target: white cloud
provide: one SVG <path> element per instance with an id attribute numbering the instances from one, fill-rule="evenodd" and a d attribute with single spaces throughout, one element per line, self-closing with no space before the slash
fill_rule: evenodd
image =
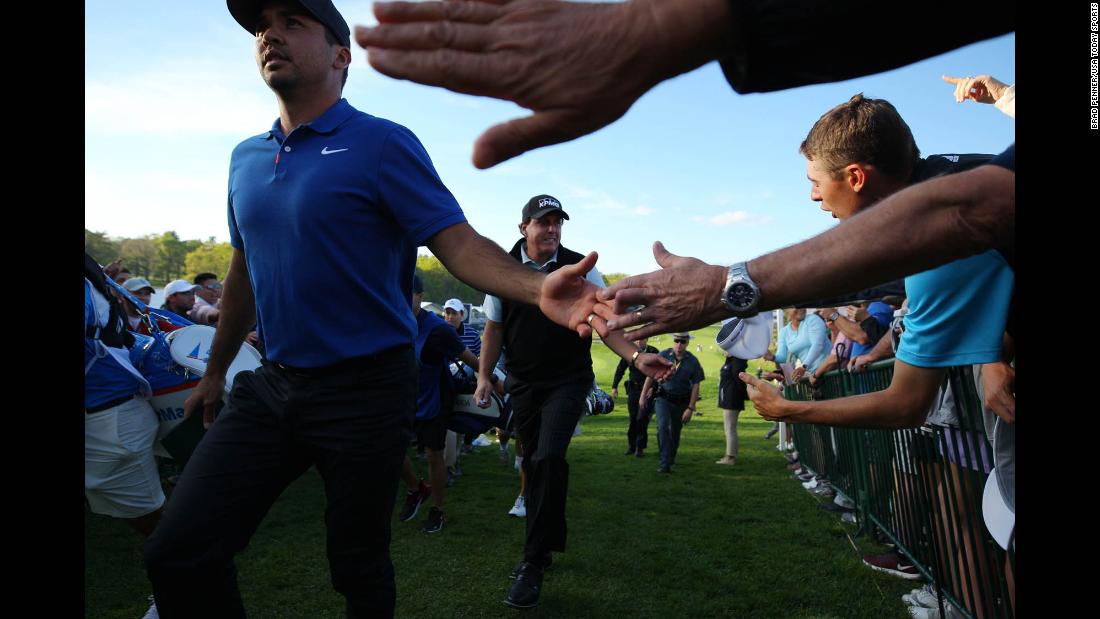
<path id="1" fill-rule="evenodd" d="M 178 172 L 112 173 L 85 171 L 85 228 L 104 231 L 113 236 L 134 237 L 174 229 L 185 239 L 215 237 L 228 241 L 228 228 L 226 210 L 226 178 L 228 171 L 219 175 L 188 175 Z"/>
<path id="2" fill-rule="evenodd" d="M 644 216 L 651 215 L 657 212 L 657 209 L 652 208 L 644 206 L 638 206 L 633 211 L 635 214 Z"/>
<path id="3" fill-rule="evenodd" d="M 258 86 L 254 67 L 246 77 L 239 66 L 193 65 L 179 65 L 172 67 L 163 67 L 146 73 L 110 78 L 87 79 L 85 83 L 85 124 L 90 132 L 117 135 L 151 134 L 163 136 L 230 135 L 238 137 L 259 133 L 278 114 L 271 94 Z"/>

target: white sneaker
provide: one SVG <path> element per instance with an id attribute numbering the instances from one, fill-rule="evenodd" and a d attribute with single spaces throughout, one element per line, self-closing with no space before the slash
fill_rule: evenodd
<path id="1" fill-rule="evenodd" d="M 834 503 L 841 507 L 848 509 L 855 509 L 855 503 L 851 499 L 839 492 L 834 498 Z"/>
<path id="2" fill-rule="evenodd" d="M 902 600 L 907 604 L 913 606 L 917 606 L 927 608 L 934 608 L 938 610 L 939 606 L 939 601 L 937 596 L 934 592 L 931 585 L 926 585 L 920 589 L 915 589 L 909 594 L 902 596 Z"/>
<path id="3" fill-rule="evenodd" d="M 526 512 L 525 497 L 521 496 L 518 496 L 513 507 L 509 510 L 508 514 L 519 518 L 526 518 Z"/>
<path id="4" fill-rule="evenodd" d="M 816 478 L 804 483 L 800 484 L 807 490 L 812 490 L 818 486 L 818 481 Z"/>
<path id="5" fill-rule="evenodd" d="M 492 444 L 491 440 L 483 434 L 481 434 L 474 440 L 472 444 L 476 447 L 483 447 L 488 446 Z"/>
<path id="6" fill-rule="evenodd" d="M 159 616 L 155 602 L 151 594 L 149 597 L 150 602 L 150 606 L 145 614 L 142 619 L 159 619 Z"/>

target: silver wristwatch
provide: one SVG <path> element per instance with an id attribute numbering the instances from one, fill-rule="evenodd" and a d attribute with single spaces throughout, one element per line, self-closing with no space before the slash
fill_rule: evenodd
<path id="1" fill-rule="evenodd" d="M 729 266 L 726 284 L 722 294 L 722 301 L 728 309 L 736 315 L 746 317 L 755 315 L 760 295 L 759 287 L 749 276 L 745 261 Z"/>

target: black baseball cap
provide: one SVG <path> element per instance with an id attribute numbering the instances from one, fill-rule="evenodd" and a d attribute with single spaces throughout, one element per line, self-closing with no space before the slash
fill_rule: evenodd
<path id="1" fill-rule="evenodd" d="M 346 21 L 330 0 L 294 0 L 299 4 L 311 15 L 330 30 L 342 45 L 350 48 L 350 29 Z M 255 22 L 261 10 L 270 0 L 227 0 L 228 9 L 237 22 L 249 33 L 255 35 Z"/>
<path id="2" fill-rule="evenodd" d="M 542 194 L 533 197 L 527 202 L 522 211 L 522 217 L 523 221 L 539 218 L 551 212 L 558 211 L 564 220 L 568 220 L 569 216 L 562 209 L 560 201 L 552 196 L 546 194 Z"/>

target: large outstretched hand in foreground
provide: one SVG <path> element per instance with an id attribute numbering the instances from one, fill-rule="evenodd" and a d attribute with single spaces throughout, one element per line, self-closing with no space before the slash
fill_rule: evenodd
<path id="1" fill-rule="evenodd" d="M 607 321 L 608 329 L 622 329 L 638 325 L 646 325 L 641 328 L 624 334 L 628 341 L 674 331 L 689 331 L 710 325 L 731 314 L 720 300 L 728 271 L 726 267 L 708 264 L 695 258 L 678 256 L 667 251 L 661 242 L 657 241 L 653 246 L 654 258 L 663 269 L 649 273 L 626 278 L 601 291 L 598 296 L 602 303 L 596 307 L 596 313 Z M 629 312 L 630 307 L 645 305 L 641 311 Z"/>
<path id="2" fill-rule="evenodd" d="M 720 30 L 728 25 L 726 0 L 681 0 L 675 3 L 641 0 L 622 3 L 583 3 L 548 0 L 465 0 L 441 2 L 374 2 L 374 12 L 380 24 L 369 28 L 357 26 L 354 35 L 359 45 L 367 49 L 369 63 L 382 74 L 464 93 L 514 101 L 535 114 L 490 127 L 474 144 L 473 164 L 484 169 L 538 147 L 568 141 L 595 131 L 619 119 L 641 95 L 661 81 L 701 65 L 717 55 L 709 41 L 720 41 Z"/>

